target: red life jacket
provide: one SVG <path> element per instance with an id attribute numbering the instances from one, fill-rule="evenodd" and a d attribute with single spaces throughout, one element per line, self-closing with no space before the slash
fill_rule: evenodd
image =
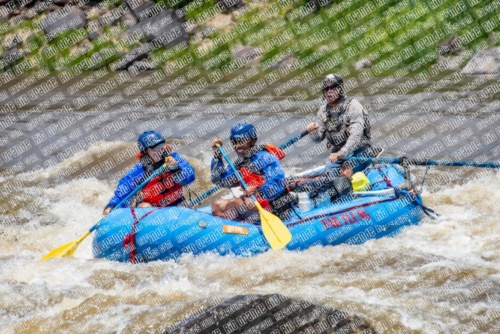
<path id="1" fill-rule="evenodd" d="M 141 197 L 143 201 L 158 207 L 165 207 L 177 202 L 183 198 L 183 191 L 182 186 L 175 182 L 174 177 L 175 172 L 165 172 L 151 179 L 141 191 Z M 142 163 L 141 159 L 145 156 L 141 153 L 137 153 L 137 157 Z M 173 148 L 166 144 L 163 148 L 170 150 Z"/>
<path id="2" fill-rule="evenodd" d="M 244 158 L 240 163 L 236 162 L 236 167 L 238 168 L 241 175 L 246 184 L 250 187 L 258 187 L 262 186 L 266 182 L 262 171 L 252 164 L 251 158 L 259 151 L 266 150 L 280 160 L 282 160 L 286 155 L 284 151 L 278 147 L 270 144 L 266 144 L 258 148 L 252 156 Z M 259 196 L 255 196 L 260 205 L 265 209 L 270 209 L 270 205 L 269 201 Z"/>

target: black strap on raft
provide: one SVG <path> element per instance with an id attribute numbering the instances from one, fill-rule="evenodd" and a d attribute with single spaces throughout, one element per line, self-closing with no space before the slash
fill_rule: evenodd
<path id="1" fill-rule="evenodd" d="M 441 216 L 440 214 L 433 210 L 427 207 L 422 204 L 419 205 L 421 206 L 423 211 L 427 216 L 433 220 L 436 220 L 437 218 L 437 217 Z"/>
<path id="2" fill-rule="evenodd" d="M 407 182 L 408 192 L 412 189 L 410 172 L 409 167 L 410 166 L 408 158 L 404 157 L 400 157 L 400 165 L 404 167 L 405 173 L 405 177 Z M 433 220 L 437 219 L 440 215 L 440 214 L 429 208 L 417 202 L 427 216 Z M 394 189 L 396 195 L 400 197 L 400 192 L 398 188 L 393 186 L 388 178 L 382 170 L 379 165 L 377 168 L 382 176 L 383 176 L 384 180 L 388 186 Z M 425 177 L 427 173 L 430 166 L 427 166 L 427 168 L 423 178 L 420 191 L 422 191 L 423 185 L 425 181 Z"/>
<path id="3" fill-rule="evenodd" d="M 399 163 L 403 168 L 405 172 L 405 177 L 407 185 L 407 190 L 410 191 L 413 187 L 411 181 L 410 165 L 409 160 L 408 158 L 403 156 L 399 159 Z"/>
<path id="4" fill-rule="evenodd" d="M 296 210 L 295 206 L 293 202 L 290 202 L 290 207 L 291 205 L 292 210 L 297 217 L 301 220 L 302 220 L 302 218 L 298 213 Z"/>
<path id="5" fill-rule="evenodd" d="M 436 218 L 440 216 L 441 215 L 432 209 L 423 205 L 424 204 L 420 204 L 421 207 L 423 211 L 427 216 L 433 220 L 438 219 Z M 403 158 L 400 158 L 400 162 L 405 169 L 405 172 L 407 176 L 407 182 L 409 178 L 409 159 L 405 157 L 401 157 Z M 422 192 L 426 176 L 430 168 L 430 165 L 426 164 L 426 168 L 422 181 L 420 189 L 420 192 Z"/>
<path id="6" fill-rule="evenodd" d="M 420 192 L 422 192 L 424 183 L 426 178 L 426 176 L 430 168 L 430 165 L 426 164 L 426 168 L 422 181 L 420 189 Z"/>

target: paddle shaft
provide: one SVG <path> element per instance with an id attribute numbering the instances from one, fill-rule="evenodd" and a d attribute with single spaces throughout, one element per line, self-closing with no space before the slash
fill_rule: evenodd
<path id="1" fill-rule="evenodd" d="M 306 136 L 308 133 L 307 131 L 303 131 L 303 132 L 287 141 L 279 146 L 279 148 L 283 150 L 294 144 L 302 138 Z"/>
<path id="2" fill-rule="evenodd" d="M 426 166 L 430 165 L 435 166 L 466 166 L 484 168 L 500 168 L 500 163 L 496 162 L 482 162 L 482 163 L 471 161 L 458 161 L 436 160 L 403 159 L 397 158 L 371 158 L 353 157 L 346 160 L 357 162 L 368 162 L 376 164 L 401 164 L 405 162 L 409 165 L 415 165 Z"/>
<path id="3" fill-rule="evenodd" d="M 281 219 L 270 212 L 264 210 L 256 199 L 254 195 L 250 195 L 259 213 L 263 235 L 270 245 L 272 249 L 283 249 L 291 241 L 292 237 L 291 233 Z M 222 146 L 218 145 L 218 147 L 224 158 L 230 166 L 239 180 L 244 189 L 248 189 L 247 185 L 234 165 Z"/>
<path id="4" fill-rule="evenodd" d="M 200 203 L 208 197 L 219 190 L 223 188 L 222 187 L 218 185 L 216 185 L 208 190 L 204 193 L 194 199 L 190 201 L 189 200 L 188 206 L 192 206 Z M 283 150 L 289 147 L 294 144 L 302 138 L 306 136 L 308 133 L 307 131 L 303 131 L 303 132 L 287 141 L 279 146 L 279 148 Z"/>
<path id="5" fill-rule="evenodd" d="M 218 147 L 223 156 L 226 161 L 230 166 L 234 172 L 236 176 L 245 190 L 249 187 L 248 186 L 241 176 L 240 174 L 227 154 L 222 146 L 219 145 Z M 255 202 L 257 202 L 257 201 L 254 195 L 250 195 L 251 199 Z"/>
<path id="6" fill-rule="evenodd" d="M 152 179 L 162 173 L 167 166 L 167 165 L 166 161 L 161 167 L 156 170 L 144 181 L 137 187 L 128 195 L 123 199 L 115 206 L 112 208 L 110 212 L 114 210 L 116 208 L 118 208 L 125 203 L 131 198 L 147 184 Z M 92 233 L 98 226 L 105 217 L 104 216 L 101 220 L 89 229 L 89 233 Z"/>

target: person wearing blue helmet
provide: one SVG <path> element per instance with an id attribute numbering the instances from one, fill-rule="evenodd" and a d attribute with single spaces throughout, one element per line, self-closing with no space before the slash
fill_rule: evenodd
<path id="1" fill-rule="evenodd" d="M 103 212 L 103 216 L 107 215 L 118 203 L 130 193 L 157 169 L 167 162 L 167 166 L 164 172 L 153 178 L 139 191 L 138 207 L 145 207 L 154 206 L 161 207 L 178 205 L 184 201 L 183 191 L 182 187 L 192 183 L 195 179 L 194 169 L 189 162 L 173 150 L 171 146 L 165 144 L 165 139 L 159 132 L 153 131 L 146 131 L 139 136 L 137 143 L 140 152 L 137 155 L 138 163 L 121 178 L 115 191 L 114 195 L 106 206 Z"/>
<path id="2" fill-rule="evenodd" d="M 264 209 L 279 215 L 283 219 L 287 219 L 290 214 L 290 205 L 295 199 L 287 192 L 285 184 L 285 172 L 279 161 L 286 155 L 281 149 L 273 145 L 257 145 L 257 133 L 254 125 L 244 122 L 239 122 L 232 127 L 230 135 L 230 141 L 238 157 L 234 163 L 248 187 L 244 192 L 244 196 L 227 200 L 223 199 L 215 201 L 212 205 L 212 211 L 213 215 L 228 219 L 255 222 L 259 221 L 259 214 L 250 197 L 251 195 L 255 195 L 258 201 Z M 211 163 L 211 179 L 213 183 L 229 188 L 240 185 L 238 180 L 230 166 L 225 166 L 218 146 L 223 144 L 221 139 L 215 138 L 212 142 L 212 147 L 214 151 L 214 156 Z"/>

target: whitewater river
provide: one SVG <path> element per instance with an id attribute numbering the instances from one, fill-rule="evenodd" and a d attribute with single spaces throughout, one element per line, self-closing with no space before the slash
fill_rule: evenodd
<path id="1" fill-rule="evenodd" d="M 192 191 L 198 194 L 210 187 L 208 166 L 211 156 L 208 141 L 217 134 L 227 141 L 229 127 L 238 120 L 249 119 L 261 130 L 260 139 L 278 144 L 301 132 L 316 112 L 315 98 L 320 96 L 313 88 L 319 79 L 290 88 L 281 87 L 283 80 L 259 89 L 259 76 L 252 77 L 256 88 L 228 107 L 215 107 L 240 90 L 242 86 L 229 87 L 221 95 L 223 85 L 232 78 L 208 85 L 197 92 L 190 84 L 204 85 L 197 77 L 177 85 L 172 79 L 146 84 L 142 80 L 149 74 L 140 74 L 91 101 L 93 89 L 111 79 L 110 75 L 102 77 L 73 94 L 68 90 L 77 80 L 59 85 L 15 112 L 8 111 L 8 100 L 2 101 L 2 124 L 0 132 L 2 165 L 0 209 L 0 333 L 160 333 L 199 310 L 239 294 L 281 294 L 351 311 L 369 321 L 379 333 L 500 333 L 500 174 L 495 170 L 431 168 L 427 175 L 423 193 L 424 203 L 441 214 L 438 220 L 424 219 L 420 225 L 407 228 L 395 238 L 372 240 L 357 246 L 315 247 L 303 252 L 275 251 L 249 258 L 222 257 L 214 255 L 184 256 L 177 262 L 158 262 L 134 265 L 92 259 L 90 236 L 80 245 L 74 257 L 38 262 L 47 251 L 75 239 L 98 221 L 119 177 L 135 160 L 135 139 L 140 132 L 153 127 L 167 135 L 170 142 L 196 166 L 198 180 Z M 458 81 L 447 72 L 423 82 L 407 77 L 390 82 L 376 91 L 377 78 L 352 88 L 349 94 L 363 95 L 362 104 L 371 103 L 373 141 L 386 148 L 383 156 L 398 157 L 402 155 L 463 160 L 498 161 L 500 152 L 500 122 L 497 116 L 499 94 L 486 96 L 475 103 L 470 102 L 487 87 L 498 83 L 498 78 L 467 77 Z M 292 148 L 284 163 L 289 173 L 320 165 L 327 155 L 324 143 L 316 145 L 306 137 Z M 158 102 L 169 103 L 175 93 L 188 98 L 167 109 L 155 106 Z M 416 87 L 402 95 L 385 94 L 414 80 Z M 74 112 L 63 106 L 82 105 L 82 96 L 89 97 L 86 105 Z M 425 167 L 413 168 L 417 182 L 421 182 Z M 434 94 L 418 95 L 433 84 L 440 87 Z M 43 112 L 30 110 L 43 101 L 50 101 Z M 415 102 L 405 110 L 393 109 L 405 102 Z M 5 90 L 20 82 L 22 78 L 1 87 Z M 381 106 L 383 96 L 391 98 Z"/>

